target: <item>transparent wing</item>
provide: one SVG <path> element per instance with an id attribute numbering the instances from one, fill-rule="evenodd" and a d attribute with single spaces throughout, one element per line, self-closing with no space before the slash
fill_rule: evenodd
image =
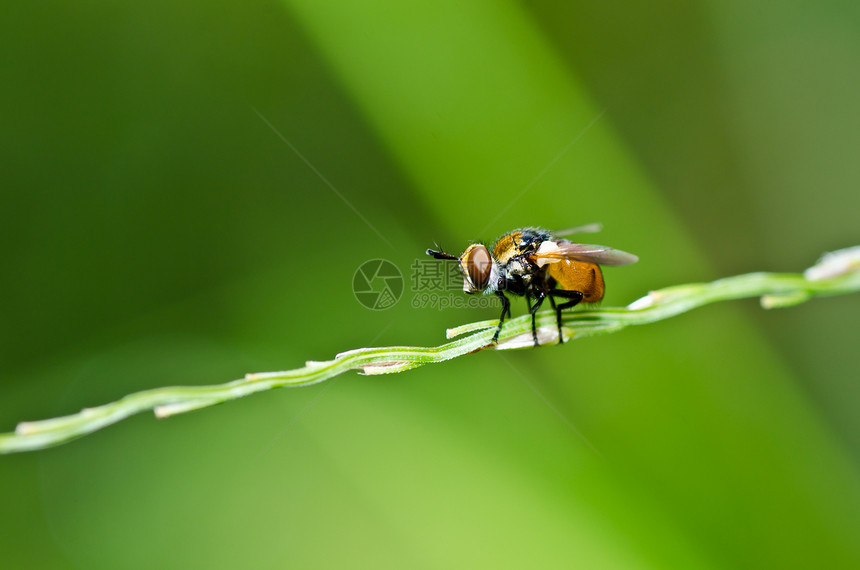
<path id="1" fill-rule="evenodd" d="M 570 259 L 594 263 L 600 265 L 606 265 L 615 266 L 631 264 L 639 261 L 637 256 L 623 251 L 600 245 L 572 243 L 565 240 L 558 240 L 553 248 L 543 248 L 531 256 L 536 261 L 544 261 L 538 264 L 555 263 L 563 260 Z"/>
<path id="2" fill-rule="evenodd" d="M 567 236 L 580 233 L 596 233 L 602 231 L 602 224 L 598 223 L 592 223 L 563 230 L 550 232 L 555 236 Z"/>

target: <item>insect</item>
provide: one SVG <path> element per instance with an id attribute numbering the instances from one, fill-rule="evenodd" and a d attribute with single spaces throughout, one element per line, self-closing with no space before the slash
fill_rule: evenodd
<path id="1" fill-rule="evenodd" d="M 532 334 L 535 346 L 539 346 L 535 320 L 536 313 L 547 297 L 556 313 L 559 336 L 559 344 L 563 343 L 561 312 L 582 302 L 593 303 L 600 301 L 604 295 L 604 282 L 600 265 L 627 265 L 639 260 L 635 255 L 600 245 L 580 244 L 556 237 L 577 233 L 601 231 L 598 223 L 553 233 L 539 228 L 523 228 L 514 230 L 500 237 L 490 249 L 480 243 L 473 243 L 459 256 L 429 249 L 425 252 L 437 259 L 458 261 L 464 280 L 464 292 L 471 293 L 497 294 L 502 304 L 502 312 L 492 342 L 497 343 L 506 314 L 511 317 L 510 302 L 505 293 L 525 297 L 532 319 Z M 564 301 L 557 304 L 556 298 Z"/>

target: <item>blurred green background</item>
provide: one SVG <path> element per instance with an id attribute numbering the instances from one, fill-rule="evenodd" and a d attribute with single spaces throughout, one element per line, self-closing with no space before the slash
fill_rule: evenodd
<path id="1" fill-rule="evenodd" d="M 605 232 L 587 239 L 637 253 L 639 265 L 607 270 L 607 305 L 626 304 L 650 289 L 758 270 L 803 271 L 824 251 L 860 244 L 860 65 L 860 10 L 853 2 L 549 2 L 168 2 L 5 2 L 0 9 L 2 215 L 0 227 L 0 432 L 19 422 L 65 414 L 152 386 L 224 382 L 249 372 L 291 368 L 361 346 L 440 344 L 446 327 L 497 316 L 498 310 L 412 308 L 410 290 L 393 309 L 375 312 L 362 308 L 351 291 L 353 273 L 367 259 L 388 258 L 408 276 L 410 266 L 434 240 L 452 252 L 526 224 L 556 229 L 600 220 Z M 389 377 L 348 375 L 311 388 L 275 391 L 161 422 L 146 413 L 59 448 L 0 458 L 0 564 L 3 568 L 562 567 L 601 568 L 860 568 L 859 299 L 854 295 L 766 313 L 753 301 L 711 306 L 665 322 L 565 345 L 503 354 L 487 352 Z"/>

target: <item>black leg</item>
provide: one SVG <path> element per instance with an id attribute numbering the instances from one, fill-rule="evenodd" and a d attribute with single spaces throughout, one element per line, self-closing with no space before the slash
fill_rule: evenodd
<path id="1" fill-rule="evenodd" d="M 578 291 L 572 291 L 557 289 L 549 290 L 552 302 L 552 297 L 558 297 L 570 300 L 556 306 L 554 302 L 552 303 L 556 311 L 559 336 L 559 344 L 564 343 L 563 339 L 561 321 L 561 314 L 564 309 L 573 307 L 582 301 L 583 297 L 583 293 Z"/>
<path id="2" fill-rule="evenodd" d="M 498 339 L 505 317 L 506 312 L 510 318 L 510 303 L 506 296 L 500 291 L 496 291 L 496 295 L 501 299 L 502 305 L 502 311 L 499 324 L 493 337 L 491 342 L 494 344 L 498 342 Z"/>
<path id="3" fill-rule="evenodd" d="M 550 303 L 553 310 L 555 310 L 557 309 L 555 301 L 553 297 L 551 296 L 549 296 Z"/>
<path id="4" fill-rule="evenodd" d="M 536 295 L 535 304 L 529 307 L 529 311 L 532 317 L 532 329 L 534 344 L 535 347 L 539 346 L 536 331 L 536 313 L 546 297 L 546 295 L 543 291 L 537 290 Z M 528 301 L 528 295 L 527 298 Z"/>
<path id="5" fill-rule="evenodd" d="M 524 295 L 527 305 L 527 309 L 529 313 L 529 314 L 533 314 L 532 311 L 531 296 L 530 292 L 527 291 Z M 534 330 L 534 326 L 533 324 L 533 328 Z"/>

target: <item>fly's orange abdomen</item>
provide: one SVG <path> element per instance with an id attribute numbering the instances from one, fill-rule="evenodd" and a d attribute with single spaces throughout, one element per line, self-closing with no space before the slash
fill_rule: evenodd
<path id="1" fill-rule="evenodd" d="M 549 276 L 555 279 L 561 289 L 573 291 L 579 291 L 583 293 L 583 301 L 589 303 L 599 302 L 604 297 L 604 282 L 601 269 L 598 265 L 592 263 L 572 260 L 564 260 L 559 262 L 548 265 L 546 269 Z"/>

